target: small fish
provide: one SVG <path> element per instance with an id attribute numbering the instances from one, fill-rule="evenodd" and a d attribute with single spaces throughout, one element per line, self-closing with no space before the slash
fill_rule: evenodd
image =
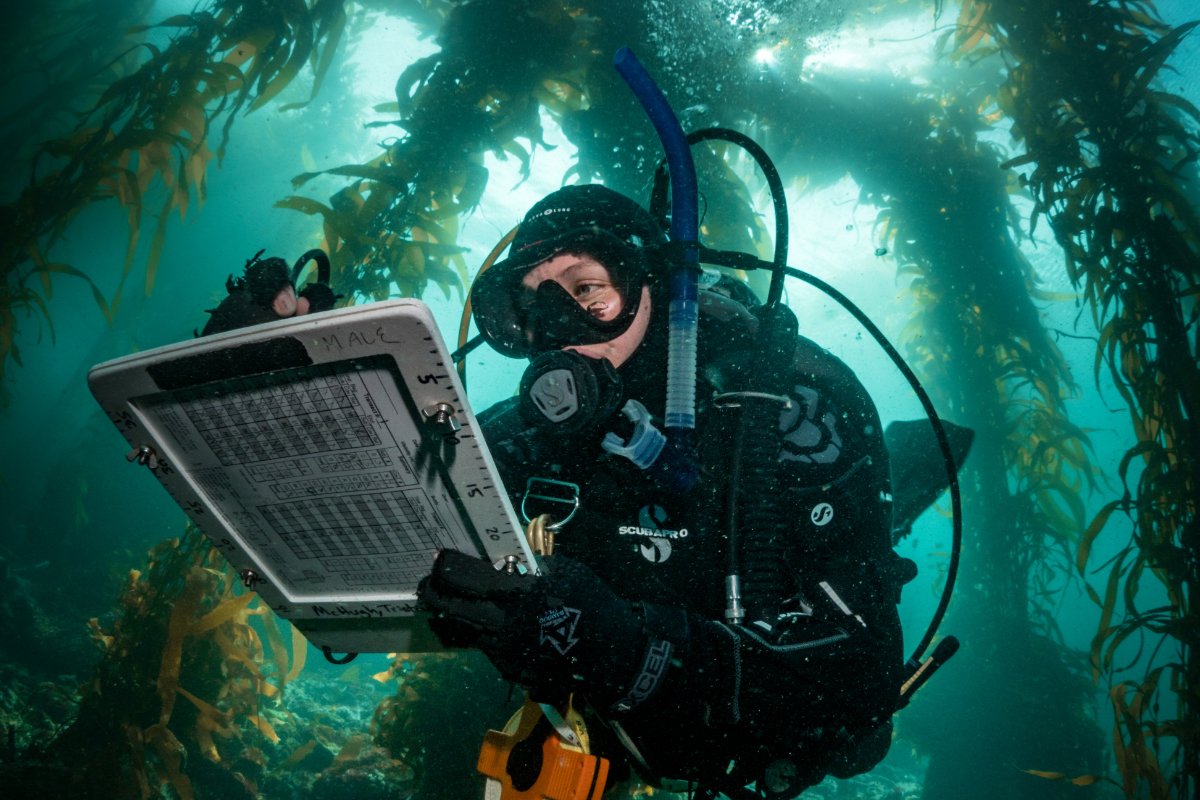
<path id="1" fill-rule="evenodd" d="M 306 743 L 296 748 L 287 759 L 285 763 L 286 766 L 295 766 L 304 760 L 317 746 L 317 741 L 314 737 Z"/>
<path id="2" fill-rule="evenodd" d="M 1089 786 L 1101 780 L 1100 776 L 1092 775 L 1082 775 L 1072 778 L 1067 778 L 1065 773 L 1059 772 L 1036 770 L 1021 770 L 1025 773 L 1048 780 L 1056 781 L 1065 780 L 1074 785 L 1079 786 Z"/>

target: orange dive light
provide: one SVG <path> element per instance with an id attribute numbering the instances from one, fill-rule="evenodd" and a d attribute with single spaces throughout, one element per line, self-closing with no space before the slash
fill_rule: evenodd
<path id="1" fill-rule="evenodd" d="M 587 735 L 581 718 L 568 703 L 566 715 L 560 717 L 555 710 L 527 699 L 524 705 L 508 722 L 503 731 L 490 730 L 486 733 L 477 764 L 477 770 L 489 779 L 484 800 L 599 800 L 604 791 L 609 768 L 609 760 L 589 754 Z M 553 724 L 546 713 L 559 717 Z"/>

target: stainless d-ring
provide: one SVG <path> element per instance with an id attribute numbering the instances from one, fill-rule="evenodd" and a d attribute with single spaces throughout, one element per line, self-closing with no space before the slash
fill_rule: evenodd
<path id="1" fill-rule="evenodd" d="M 533 520 L 526 507 L 527 501 L 531 498 L 551 503 L 570 504 L 572 508 L 563 519 L 552 523 L 545 526 L 547 530 L 558 531 L 574 517 L 580 507 L 579 492 L 579 486 L 573 483 L 538 477 L 532 477 L 528 479 L 525 493 L 522 499 L 520 511 L 523 522 L 527 525 Z M 557 496 L 545 493 L 545 489 L 535 492 L 534 488 L 540 484 L 544 484 L 547 488 L 570 489 L 570 497 Z"/>

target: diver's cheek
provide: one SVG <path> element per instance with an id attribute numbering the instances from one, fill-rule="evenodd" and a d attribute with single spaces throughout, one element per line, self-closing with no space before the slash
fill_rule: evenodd
<path id="1" fill-rule="evenodd" d="M 309 314 L 311 309 L 309 300 L 304 297 L 299 297 L 296 302 L 296 308 L 295 315 L 297 316 Z"/>
<path id="2" fill-rule="evenodd" d="M 590 358 L 609 360 L 614 367 L 619 367 L 628 360 L 641 344 L 648 330 L 651 313 L 649 288 L 643 287 L 640 305 L 629 328 L 614 339 L 603 343 L 572 346 L 564 349 L 573 351 Z"/>

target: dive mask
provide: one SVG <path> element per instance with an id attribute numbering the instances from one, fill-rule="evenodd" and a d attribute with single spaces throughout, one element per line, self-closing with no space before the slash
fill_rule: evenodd
<path id="1" fill-rule="evenodd" d="M 650 215 L 634 201 L 601 185 L 568 186 L 550 194 L 528 211 L 514 238 L 508 257 L 480 274 L 470 292 L 473 317 L 482 337 L 499 352 L 510 357 L 528 357 L 551 349 L 609 341 L 627 330 L 637 310 L 642 286 L 651 282 L 645 250 L 666 241 L 663 232 Z M 615 319 L 600 319 L 559 287 L 527 289 L 521 281 L 535 266 L 563 253 L 588 254 L 606 267 L 621 300 L 621 311 Z"/>
<path id="2" fill-rule="evenodd" d="M 474 319 L 484 337 L 492 346 L 505 355 L 523 357 L 571 346 L 603 343 L 616 338 L 629 328 L 639 308 L 643 286 L 650 282 L 644 256 L 639 250 L 628 246 L 601 230 L 587 229 L 557 242 L 559 246 L 532 266 L 565 253 L 577 253 L 589 255 L 607 269 L 613 297 L 594 304 L 580 301 L 554 280 L 544 280 L 535 288 L 528 288 L 522 281 L 525 273 L 512 274 L 504 281 L 477 282 L 471 294 Z M 613 302 L 620 306 L 615 317 L 606 319 L 604 313 Z"/>

